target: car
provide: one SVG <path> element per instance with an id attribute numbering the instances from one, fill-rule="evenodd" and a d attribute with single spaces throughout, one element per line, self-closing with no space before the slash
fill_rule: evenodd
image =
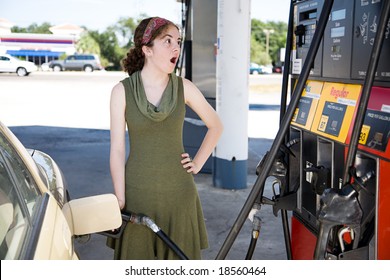
<path id="1" fill-rule="evenodd" d="M 250 63 L 249 72 L 251 74 L 257 75 L 258 74 L 272 74 L 272 68 L 270 67 L 265 66 L 257 64 L 258 63 Z"/>
<path id="2" fill-rule="evenodd" d="M 49 64 L 49 68 L 56 72 L 64 71 L 69 70 L 79 71 L 92 72 L 95 70 L 102 70 L 104 69 L 102 65 L 98 56 L 93 54 L 77 54 L 68 56 L 63 60 L 52 60 Z"/>
<path id="3" fill-rule="evenodd" d="M 25 148 L 7 126 L 0 122 L 0 260 L 12 260 L 21 259 L 25 260 L 38 259 L 48 260 L 53 259 L 58 260 L 79 259 L 73 241 L 79 237 L 86 237 L 93 233 L 99 233 L 109 230 L 116 229 L 122 225 L 122 217 L 116 197 L 111 193 L 98 195 L 71 200 L 67 188 L 66 181 L 60 168 L 49 155 L 41 151 Z"/>
<path id="4" fill-rule="evenodd" d="M 6 54 L 0 54 L 0 72 L 9 73 L 15 73 L 19 76 L 26 76 L 33 72 L 37 71 L 38 67 L 33 63 L 28 61 L 24 61 L 10 55 Z"/>
<path id="5" fill-rule="evenodd" d="M 49 62 L 44 62 L 46 63 L 42 63 L 40 67 L 42 71 L 46 71 L 44 72 L 51 70 L 49 66 Z"/>
<path id="6" fill-rule="evenodd" d="M 272 69 L 273 73 L 282 73 L 283 71 L 283 66 L 278 65 L 274 65 Z"/>

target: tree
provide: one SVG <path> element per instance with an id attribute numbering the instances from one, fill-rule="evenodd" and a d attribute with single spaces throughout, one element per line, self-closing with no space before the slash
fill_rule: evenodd
<path id="1" fill-rule="evenodd" d="M 128 49 L 132 46 L 132 42 L 133 36 L 135 29 L 139 22 L 139 21 L 136 20 L 130 17 L 123 17 L 119 19 L 117 23 L 114 27 L 116 32 L 117 32 L 117 37 L 119 37 L 120 46 L 125 48 Z"/>
<path id="2" fill-rule="evenodd" d="M 16 33 L 28 33 L 47 34 L 51 34 L 51 32 L 49 29 L 51 26 L 51 24 L 47 22 L 45 22 L 40 25 L 36 24 L 38 23 L 33 23 L 26 28 L 22 27 L 14 26 L 11 28 L 11 32 Z"/>
<path id="3" fill-rule="evenodd" d="M 121 70 L 121 60 L 125 57 L 126 51 L 125 49 L 120 47 L 118 43 L 118 40 L 115 33 L 115 28 L 111 27 L 107 28 L 102 34 L 97 31 L 89 31 L 90 35 L 99 45 L 100 49 L 101 57 L 107 60 L 107 66 L 109 66 L 109 70 Z"/>
<path id="4" fill-rule="evenodd" d="M 279 55 L 280 49 L 285 47 L 286 44 L 287 24 L 283 22 L 273 22 L 273 21 L 265 23 L 261 21 L 256 19 L 252 19 L 251 24 L 251 61 L 264 65 L 270 64 L 272 61 L 272 64 L 278 63 L 280 60 Z M 266 35 L 264 30 L 273 30 L 273 32 L 269 34 L 269 54 L 266 53 Z"/>
<path id="5" fill-rule="evenodd" d="M 257 41 L 254 34 L 251 35 L 250 55 L 250 61 L 253 62 L 257 63 L 261 65 L 266 65 L 270 63 L 270 59 L 268 55 L 266 55 L 265 48 L 259 41 Z"/>
<path id="6" fill-rule="evenodd" d="M 91 36 L 89 32 L 84 32 L 86 33 L 82 34 L 80 38 L 76 44 L 76 51 L 79 53 L 91 53 L 100 55 L 101 53 L 99 44 L 95 41 L 95 39 Z"/>

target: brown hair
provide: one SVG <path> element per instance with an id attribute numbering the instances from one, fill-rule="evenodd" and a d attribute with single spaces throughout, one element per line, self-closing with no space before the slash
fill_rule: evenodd
<path id="1" fill-rule="evenodd" d="M 130 48 L 126 56 L 122 61 L 122 66 L 124 71 L 131 75 L 135 72 L 142 70 L 145 62 L 145 58 L 144 54 L 142 50 L 142 46 L 152 47 L 154 39 L 160 35 L 171 25 L 178 27 L 170 21 L 166 20 L 166 24 L 164 24 L 156 29 L 151 31 L 151 38 L 147 43 L 143 43 L 144 35 L 149 23 L 155 17 L 151 17 L 142 20 L 139 24 L 135 30 L 134 37 L 134 46 Z"/>

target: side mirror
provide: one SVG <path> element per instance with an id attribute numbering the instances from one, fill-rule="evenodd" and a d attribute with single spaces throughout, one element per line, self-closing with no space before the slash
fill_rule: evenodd
<path id="1" fill-rule="evenodd" d="M 105 194 L 93 196 L 72 200 L 65 204 L 63 208 L 63 212 L 74 235 L 83 235 L 115 229 L 120 227 L 122 223 L 122 218 L 121 213 L 116 196 L 112 194 Z"/>

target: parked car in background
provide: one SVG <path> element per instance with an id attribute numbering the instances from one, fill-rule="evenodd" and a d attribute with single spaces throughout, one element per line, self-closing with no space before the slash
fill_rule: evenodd
<path id="1" fill-rule="evenodd" d="M 272 68 L 270 67 L 265 66 L 257 64 L 258 63 L 250 63 L 249 72 L 251 74 L 255 74 L 253 75 L 260 74 L 272 74 Z"/>
<path id="2" fill-rule="evenodd" d="M 40 67 L 41 70 L 46 72 L 47 71 L 51 70 L 49 66 L 49 62 L 45 62 L 47 63 L 42 63 Z"/>
<path id="3" fill-rule="evenodd" d="M 272 69 L 273 73 L 282 73 L 283 71 L 283 66 L 278 65 L 274 65 Z"/>
<path id="4" fill-rule="evenodd" d="M 52 60 L 49 64 L 49 68 L 56 72 L 70 70 L 79 71 L 92 72 L 95 70 L 102 70 L 104 69 L 102 65 L 98 56 L 93 54 L 78 54 L 76 55 L 72 55 L 68 56 L 63 60 Z"/>
<path id="5" fill-rule="evenodd" d="M 33 72 L 37 71 L 37 66 L 33 63 L 28 61 L 24 61 L 10 55 L 6 54 L 1 54 L 0 57 L 0 72 L 9 73 L 15 73 L 19 76 L 26 76 Z"/>
<path id="6" fill-rule="evenodd" d="M 119 228 L 122 223 L 122 217 L 116 197 L 112 194 L 105 194 L 72 200 L 69 199 L 66 182 L 60 168 L 50 156 L 40 151 L 34 150 L 27 150 L 10 130 L 0 122 L 0 260 L 7 260 L 21 259 L 25 260 L 36 259 L 78 259 L 73 242 L 75 236 L 85 236 L 89 234 Z"/>

